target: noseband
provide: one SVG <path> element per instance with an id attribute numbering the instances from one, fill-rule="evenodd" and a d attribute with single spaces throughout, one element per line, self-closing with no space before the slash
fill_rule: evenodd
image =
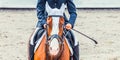
<path id="1" fill-rule="evenodd" d="M 51 58 L 55 60 L 59 59 L 60 56 L 61 56 L 61 53 L 63 52 L 63 49 L 64 49 L 63 38 L 56 34 L 52 35 L 50 37 L 48 37 L 47 41 L 46 41 L 46 53 L 47 53 L 47 55 L 49 58 Z M 53 55 L 50 53 L 50 49 L 52 49 L 50 47 L 51 42 L 53 39 L 57 39 L 58 42 L 59 44 L 59 48 L 60 48 L 58 52 L 56 55 Z M 52 56 L 54 56 L 52 57 Z M 53 57 L 55 57 L 53 58 Z"/>

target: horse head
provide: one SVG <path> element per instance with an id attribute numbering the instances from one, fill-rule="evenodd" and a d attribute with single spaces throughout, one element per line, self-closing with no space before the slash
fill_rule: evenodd
<path id="1" fill-rule="evenodd" d="M 46 47 L 48 48 L 46 48 L 49 56 L 53 56 L 56 57 L 60 56 L 61 51 L 62 53 L 63 47 L 63 29 L 64 21 L 63 17 L 56 17 L 50 16 L 49 18 L 48 16 L 47 22 L 48 26 L 47 24 L 47 38 Z"/>
<path id="2" fill-rule="evenodd" d="M 49 3 L 46 3 L 46 7 L 47 9 L 46 10 L 48 14 L 47 23 L 47 35 L 48 39 L 47 37 L 46 47 L 46 51 L 49 58 L 49 59 L 53 60 L 54 59 L 58 59 L 56 58 L 60 57 L 61 54 L 64 48 L 62 47 L 64 47 L 63 44 L 63 39 L 64 41 L 63 36 L 63 32 L 64 20 L 63 15 L 64 11 L 63 11 L 65 8 L 64 3 L 60 9 L 54 8 L 55 9 L 49 8 L 51 7 L 47 4 Z"/>

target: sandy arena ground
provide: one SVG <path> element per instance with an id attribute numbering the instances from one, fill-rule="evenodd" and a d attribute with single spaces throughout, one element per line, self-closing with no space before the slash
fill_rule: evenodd
<path id="1" fill-rule="evenodd" d="M 94 44 L 94 42 L 83 36 L 77 33 L 75 33 L 75 35 L 77 39 L 80 43 L 80 60 L 120 60 L 120 9 L 79 9 L 81 10 L 77 10 L 78 16 L 76 23 L 74 28 L 91 37 L 97 40 L 99 44 L 97 45 Z M 0 10 L 0 60 L 27 60 L 27 48 L 28 40 L 31 34 L 35 27 L 37 21 L 36 12 L 35 10 L 26 9 L 22 10 L 18 10 L 14 9 L 15 10 Z"/>

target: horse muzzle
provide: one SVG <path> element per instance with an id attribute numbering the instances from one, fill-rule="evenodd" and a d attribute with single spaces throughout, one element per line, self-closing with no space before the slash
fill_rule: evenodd
<path id="1" fill-rule="evenodd" d="M 60 57 L 61 54 L 64 48 L 63 41 L 63 40 L 59 35 L 55 34 L 53 35 L 52 35 L 47 39 L 46 44 L 46 52 L 49 57 L 51 57 L 51 56 L 56 58 Z"/>

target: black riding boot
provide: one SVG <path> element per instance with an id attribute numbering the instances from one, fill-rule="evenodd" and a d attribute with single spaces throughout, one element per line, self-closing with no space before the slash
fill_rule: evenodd
<path id="1" fill-rule="evenodd" d="M 31 40 L 29 42 L 29 48 L 28 46 L 29 50 L 29 55 L 28 59 L 30 60 L 34 60 L 34 48 L 36 44 L 35 42 L 41 37 L 44 31 L 44 29 L 39 29 L 41 28 L 34 30 L 37 32 L 34 32 L 32 36 L 34 37 L 33 40 L 33 44 L 34 45 L 30 44 Z"/>
<path id="2" fill-rule="evenodd" d="M 79 44 L 78 42 L 75 46 L 75 38 L 73 33 L 71 32 L 73 31 L 64 31 L 67 33 L 66 37 L 68 40 L 73 50 L 73 57 L 72 55 L 73 59 L 74 60 L 79 60 Z"/>
<path id="3" fill-rule="evenodd" d="M 34 45 L 29 44 L 29 55 L 28 59 L 30 60 L 34 60 Z"/>
<path id="4" fill-rule="evenodd" d="M 73 52 L 73 60 L 79 60 L 79 44 L 75 46 L 74 45 Z"/>

